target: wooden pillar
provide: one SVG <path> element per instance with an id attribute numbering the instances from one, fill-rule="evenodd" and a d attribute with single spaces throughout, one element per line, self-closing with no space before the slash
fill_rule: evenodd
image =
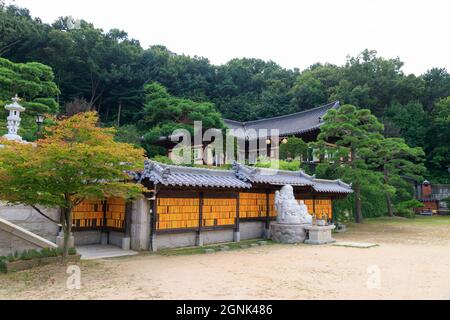
<path id="1" fill-rule="evenodd" d="M 156 235 L 157 228 L 158 214 L 157 210 L 158 198 L 158 185 L 154 184 L 154 199 L 151 210 L 152 210 L 152 213 L 150 217 L 150 249 L 154 252 L 158 251 L 157 250 L 157 233 Z"/>
<path id="2" fill-rule="evenodd" d="M 235 226 L 233 236 L 233 241 L 238 242 L 240 242 L 240 200 L 239 192 L 236 192 L 236 196 L 235 194 L 236 200 L 236 209 Z"/>
<path id="3" fill-rule="evenodd" d="M 313 212 L 316 216 L 317 215 L 316 210 L 316 196 L 313 196 Z"/>
<path id="4" fill-rule="evenodd" d="M 265 224 L 264 237 L 267 239 L 271 238 L 270 237 L 270 191 L 268 190 L 266 190 L 266 215 Z"/>
<path id="5" fill-rule="evenodd" d="M 331 209 L 330 207 L 331 211 L 331 222 L 334 223 L 334 213 L 333 206 L 334 198 L 332 195 L 330 198 L 331 204 L 330 202 Z"/>
<path id="6" fill-rule="evenodd" d="M 103 200 L 102 202 L 103 208 L 103 221 L 101 230 L 101 234 L 100 243 L 103 245 L 105 245 L 109 243 L 109 233 L 107 223 L 107 216 L 106 218 L 108 202 L 107 200 Z"/>
<path id="7" fill-rule="evenodd" d="M 125 235 L 126 237 L 130 237 L 131 231 L 131 227 L 132 209 L 132 203 L 131 201 L 127 201 L 125 205 L 125 212 L 124 225 Z"/>
<path id="8" fill-rule="evenodd" d="M 199 223 L 197 233 L 196 245 L 199 246 L 203 246 L 203 237 L 202 233 L 203 227 L 203 214 L 204 194 L 205 193 L 201 192 L 199 194 Z"/>
<path id="9" fill-rule="evenodd" d="M 240 201 L 239 192 L 237 192 L 235 198 L 236 196 L 236 209 L 235 226 L 235 231 L 238 232 L 240 227 L 240 212 L 239 208 L 240 204 L 239 205 Z"/>

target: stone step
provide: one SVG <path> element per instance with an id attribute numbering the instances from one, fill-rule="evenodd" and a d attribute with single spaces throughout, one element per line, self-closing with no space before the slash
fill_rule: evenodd
<path id="1" fill-rule="evenodd" d="M 40 248 L 56 248 L 57 246 L 56 244 L 40 236 L 29 231 L 10 222 L 4 219 L 0 218 L 0 230 L 1 230 L 11 235 L 21 239 L 27 242 Z"/>

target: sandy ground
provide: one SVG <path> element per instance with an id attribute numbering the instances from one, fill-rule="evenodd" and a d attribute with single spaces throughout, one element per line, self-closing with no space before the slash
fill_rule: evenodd
<path id="1" fill-rule="evenodd" d="M 374 242 L 380 246 L 368 249 L 330 246 L 286 245 L 271 245 L 219 253 L 175 256 L 147 255 L 95 261 L 84 261 L 81 265 L 81 290 L 70 290 L 66 289 L 66 268 L 61 266 L 50 266 L 0 276 L 0 299 L 7 299 L 450 299 L 450 217 L 438 223 L 380 222 L 350 227 L 348 233 L 335 235 L 336 240 Z"/>

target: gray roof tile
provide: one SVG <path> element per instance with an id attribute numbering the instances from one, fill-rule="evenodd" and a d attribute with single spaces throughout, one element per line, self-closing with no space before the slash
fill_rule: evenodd
<path id="1" fill-rule="evenodd" d="M 313 176 L 308 175 L 302 171 L 288 171 L 251 167 L 236 163 L 233 166 L 233 170 L 219 170 L 202 168 L 168 165 L 146 160 L 143 171 L 135 174 L 135 178 L 140 182 L 146 178 L 156 184 L 161 184 L 167 186 L 180 186 L 226 188 L 251 188 L 253 184 L 281 185 L 304 186 L 310 187 L 317 192 L 330 193 L 340 193 L 347 194 L 353 192 L 351 186 L 339 180 L 331 180 L 317 179 Z"/>
<path id="2" fill-rule="evenodd" d="M 267 129 L 269 134 L 271 129 L 278 129 L 280 136 L 299 134 L 308 132 L 318 128 L 323 124 L 322 118 L 328 110 L 339 107 L 339 100 L 328 104 L 304 111 L 296 113 L 270 118 L 245 122 L 241 122 L 232 120 L 224 119 L 225 124 L 231 129 L 242 129 L 246 132 L 252 129 L 257 131 L 260 129 Z M 247 133 L 246 136 L 250 136 Z"/>
<path id="3" fill-rule="evenodd" d="M 201 168 L 179 166 L 162 164 L 147 160 L 144 166 L 144 170 L 140 175 L 138 180 L 148 179 L 156 184 L 160 184 L 168 186 L 182 186 L 205 187 L 240 188 L 251 188 L 251 184 L 237 178 L 234 172 L 229 170 L 220 170 Z"/>

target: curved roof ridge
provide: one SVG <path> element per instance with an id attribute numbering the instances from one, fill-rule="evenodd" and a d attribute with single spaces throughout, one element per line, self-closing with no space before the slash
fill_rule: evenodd
<path id="1" fill-rule="evenodd" d="M 239 164 L 239 165 L 248 169 L 249 170 L 258 170 L 256 171 L 265 170 L 270 170 L 275 171 L 281 173 L 286 173 L 292 175 L 298 175 L 302 176 L 306 178 L 313 179 L 315 176 L 308 175 L 307 173 L 302 170 L 295 170 L 295 171 L 279 169 L 270 168 L 260 167 L 252 167 L 247 165 L 241 164 Z"/>
<path id="2" fill-rule="evenodd" d="M 332 108 L 340 107 L 339 106 L 339 101 L 335 101 L 320 106 L 305 110 L 293 113 L 273 117 L 254 120 L 246 121 L 243 122 L 230 119 L 224 119 L 224 121 L 228 121 L 243 125 L 244 127 L 248 124 L 259 123 L 257 122 L 267 121 L 285 118 L 298 115 L 310 113 L 327 107 L 331 109 Z"/>
<path id="3" fill-rule="evenodd" d="M 173 169 L 178 172 L 183 171 L 198 171 L 195 173 L 224 173 L 229 174 L 233 171 L 232 170 L 222 169 L 216 169 L 200 167 L 191 166 L 187 166 L 172 164 L 166 164 L 158 162 L 152 160 L 148 160 L 151 162 L 163 168 Z"/>

